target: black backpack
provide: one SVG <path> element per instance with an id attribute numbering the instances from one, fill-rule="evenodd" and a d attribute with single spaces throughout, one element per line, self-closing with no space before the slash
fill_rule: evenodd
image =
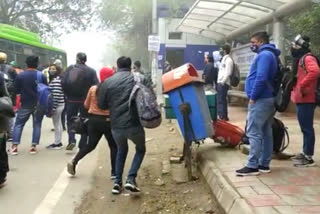
<path id="1" fill-rule="evenodd" d="M 319 67 L 320 67 L 320 60 L 314 55 L 310 53 L 306 54 L 305 54 L 301 59 L 299 63 L 299 67 L 300 65 L 304 70 L 305 73 L 307 73 L 306 67 L 305 64 L 305 60 L 306 56 L 311 56 L 315 58 L 317 62 Z M 316 103 L 317 106 L 320 106 L 320 77 L 319 75 L 318 79 L 315 93 Z"/>
<path id="2" fill-rule="evenodd" d="M 241 76 L 240 75 L 240 71 L 239 66 L 235 63 L 233 59 L 231 58 L 233 62 L 233 68 L 232 73 L 230 77 L 230 85 L 233 87 L 237 87 L 239 85 Z"/>
<path id="3" fill-rule="evenodd" d="M 272 89 L 274 97 L 275 97 L 275 107 L 276 111 L 280 112 L 284 112 L 287 108 L 289 104 L 290 100 L 291 92 L 293 88 L 293 87 L 296 83 L 296 75 L 291 72 L 291 70 L 285 67 L 281 62 L 280 58 L 274 53 L 273 49 L 266 49 L 275 55 L 277 62 L 278 67 L 274 80 L 275 83 L 273 87 L 268 81 L 268 86 Z"/>
<path id="4" fill-rule="evenodd" d="M 62 84 L 63 90 L 67 96 L 68 97 L 85 98 L 87 94 L 89 86 L 88 85 L 88 81 L 86 77 L 86 71 L 74 65 L 70 70 L 65 72 L 62 77 Z"/>
<path id="5" fill-rule="evenodd" d="M 276 153 L 280 153 L 284 151 L 289 145 L 289 135 L 287 129 L 282 121 L 274 117 L 273 119 L 274 119 L 272 124 L 273 140 L 273 152 Z M 249 146 L 249 139 L 245 133 L 243 137 L 242 138 L 242 144 L 248 144 Z M 247 127 L 247 123 L 245 129 L 246 132 Z"/>

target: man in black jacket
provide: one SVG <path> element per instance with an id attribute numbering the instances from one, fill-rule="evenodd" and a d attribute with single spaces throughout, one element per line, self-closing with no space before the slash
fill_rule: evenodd
<path id="1" fill-rule="evenodd" d="M 119 69 L 114 75 L 102 83 L 98 96 L 98 106 L 102 109 L 110 109 L 110 117 L 112 134 L 117 144 L 118 148 L 116 163 L 116 179 L 112 191 L 113 194 L 120 194 L 122 190 L 122 175 L 128 151 L 128 138 L 136 145 L 136 152 L 127 177 L 127 180 L 124 186 L 125 189 L 134 193 L 140 193 L 140 190 L 137 186 L 136 181 L 137 173 L 140 167 L 144 157 L 146 149 L 145 146 L 145 133 L 143 127 L 141 126 L 137 110 L 135 105 L 131 105 L 129 109 L 129 98 L 132 90 L 135 84 L 133 75 L 131 72 L 131 58 L 123 56 L 117 60 L 117 65 Z"/>
<path id="2" fill-rule="evenodd" d="M 81 117 L 87 117 L 88 115 L 87 111 L 84 107 L 84 102 L 86 98 L 88 92 L 91 86 L 98 84 L 98 80 L 97 75 L 95 70 L 86 65 L 87 57 L 85 53 L 79 52 L 76 57 L 76 64 L 68 67 L 62 76 L 62 85 L 64 93 L 66 97 L 66 103 L 67 121 L 69 140 L 66 150 L 72 150 L 76 144 L 75 134 L 70 130 L 71 126 L 72 117 L 77 116 L 79 113 Z M 83 147 L 87 142 L 88 136 L 83 134 L 79 142 L 79 148 Z"/>

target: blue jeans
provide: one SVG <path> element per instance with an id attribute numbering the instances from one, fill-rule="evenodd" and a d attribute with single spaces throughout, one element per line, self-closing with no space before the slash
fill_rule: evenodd
<path id="1" fill-rule="evenodd" d="M 32 141 L 32 145 L 38 145 L 39 143 L 41 133 L 41 129 L 42 121 L 44 116 L 44 112 L 41 111 L 36 109 L 36 107 L 25 108 L 23 107 L 21 108 L 20 108 L 17 114 L 13 133 L 13 144 L 17 144 L 16 145 L 20 144 L 21 137 L 23 129 L 31 114 L 33 118 L 33 128 Z"/>
<path id="2" fill-rule="evenodd" d="M 228 119 L 228 111 L 227 96 L 229 88 L 229 85 L 225 84 L 224 85 L 219 83 L 218 82 L 217 91 L 217 108 L 217 112 L 219 119 Z"/>
<path id="3" fill-rule="evenodd" d="M 249 137 L 250 147 L 249 157 L 246 167 L 257 169 L 259 165 L 266 167 L 269 167 L 270 162 L 272 157 L 273 149 L 273 138 L 272 129 L 273 117 L 275 113 L 274 98 L 267 98 L 265 99 L 261 99 L 257 100 L 255 104 L 249 104 L 248 108 L 247 123 L 247 129 L 246 131 L 248 139 Z"/>
<path id="4" fill-rule="evenodd" d="M 303 152 L 305 155 L 312 156 L 314 155 L 315 135 L 313 124 L 314 118 L 314 113 L 316 105 L 312 103 L 305 103 L 303 104 L 297 104 L 297 116 L 301 130 L 303 134 Z"/>
<path id="5" fill-rule="evenodd" d="M 71 123 L 71 118 L 80 114 L 80 116 L 84 117 L 88 117 L 88 115 L 87 111 L 84 107 L 84 103 L 82 102 L 73 102 L 67 101 L 66 106 L 67 120 L 68 134 L 69 138 L 68 142 L 73 144 L 77 144 L 76 143 L 75 133 L 74 133 L 70 131 Z M 88 136 L 86 135 L 81 135 L 81 136 L 78 147 L 81 148 L 82 148 L 86 145 L 88 140 Z"/>
<path id="6" fill-rule="evenodd" d="M 122 183 L 122 179 L 123 171 L 128 152 L 128 138 L 136 145 L 136 152 L 133 159 L 127 178 L 127 180 L 134 181 L 137 176 L 138 171 L 144 158 L 146 149 L 145 144 L 145 133 L 143 127 L 133 127 L 135 128 L 121 129 L 112 129 L 112 134 L 115 141 L 117 145 L 118 149 L 116 161 L 116 178 L 115 183 Z"/>

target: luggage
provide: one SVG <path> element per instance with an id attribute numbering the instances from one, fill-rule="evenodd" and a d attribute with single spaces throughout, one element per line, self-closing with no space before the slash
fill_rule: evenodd
<path id="1" fill-rule="evenodd" d="M 213 122 L 213 125 L 214 133 L 213 139 L 218 142 L 224 144 L 232 146 L 236 146 L 241 143 L 242 138 L 244 135 L 245 134 L 243 130 L 237 126 L 222 120 L 217 120 Z"/>

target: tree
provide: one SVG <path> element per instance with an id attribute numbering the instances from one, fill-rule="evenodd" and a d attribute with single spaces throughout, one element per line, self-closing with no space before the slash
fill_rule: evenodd
<path id="1" fill-rule="evenodd" d="M 115 46 L 119 54 L 131 56 L 132 58 L 141 60 L 144 67 L 149 67 L 149 53 L 147 49 L 148 37 L 152 32 L 152 0 L 104 0 L 102 4 L 101 16 L 104 22 L 106 28 L 116 31 L 118 36 L 118 41 Z M 170 16 L 176 16 L 178 10 L 177 9 L 186 4 L 189 6 L 196 0 L 158 0 L 158 4 L 166 4 L 170 10 Z"/>
<path id="2" fill-rule="evenodd" d="M 89 26 L 93 15 L 93 10 L 94 4 L 92 0 L 42 0 L 0 0 L 0 22 L 16 26 L 38 33 L 46 38 L 50 37 L 57 36 L 64 32 L 69 32 L 72 30 L 82 30 Z"/>

